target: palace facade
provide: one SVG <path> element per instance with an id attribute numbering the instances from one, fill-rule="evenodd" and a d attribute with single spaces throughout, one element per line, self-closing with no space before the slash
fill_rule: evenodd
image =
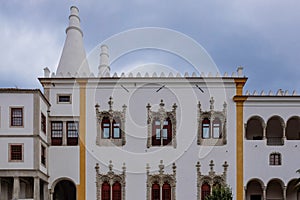
<path id="1" fill-rule="evenodd" d="M 247 81 L 242 67 L 238 67 L 237 72 L 230 75 L 206 74 L 154 73 L 111 73 L 108 46 L 102 45 L 99 52 L 100 62 L 97 75 L 92 74 L 87 60 L 83 42 L 78 9 L 72 6 L 68 27 L 66 31 L 66 40 L 56 72 L 51 72 L 48 68 L 44 68 L 44 77 L 39 78 L 43 92 L 38 89 L 22 89 L 0 88 L 0 199 L 69 200 L 133 200 L 137 199 L 156 200 L 202 200 L 211 193 L 214 187 L 230 186 L 235 200 L 300 200 L 300 192 L 295 191 L 296 170 L 300 168 L 299 154 L 300 150 L 300 95 L 280 90 L 275 93 L 255 93 L 244 92 L 243 88 Z"/>

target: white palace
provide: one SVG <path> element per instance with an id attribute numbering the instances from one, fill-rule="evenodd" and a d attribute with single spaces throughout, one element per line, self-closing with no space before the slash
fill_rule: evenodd
<path id="1" fill-rule="evenodd" d="M 91 73 L 84 46 L 77 7 L 72 7 L 66 32 L 66 40 L 56 72 L 51 72 L 48 68 L 44 68 L 44 76 L 38 78 L 44 90 L 34 89 L 0 88 L 0 200 L 18 199 L 27 200 L 188 200 L 203 200 L 216 187 L 229 185 L 236 200 L 300 200 L 300 192 L 295 191 L 295 183 L 298 177 L 296 170 L 300 168 L 300 95 L 280 90 L 274 93 L 243 92 L 243 88 L 247 80 L 240 66 L 233 75 L 207 74 L 151 73 L 111 73 L 108 46 L 102 45 L 99 52 L 100 62 L 97 75 Z"/>

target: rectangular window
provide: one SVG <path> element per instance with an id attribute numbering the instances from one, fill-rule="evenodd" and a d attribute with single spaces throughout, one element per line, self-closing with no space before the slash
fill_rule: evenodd
<path id="1" fill-rule="evenodd" d="M 58 95 L 58 103 L 71 103 L 71 95 Z"/>
<path id="2" fill-rule="evenodd" d="M 46 149 L 42 144 L 41 147 L 41 165 L 42 163 L 45 167 L 46 165 Z"/>
<path id="3" fill-rule="evenodd" d="M 51 122 L 51 144 L 54 145 L 62 145 L 63 131 L 63 122 L 59 121 L 55 121 Z"/>
<path id="4" fill-rule="evenodd" d="M 68 123 L 67 121 L 67 145 L 78 145 L 78 122 L 69 121 Z"/>
<path id="5" fill-rule="evenodd" d="M 11 126 L 23 126 L 23 108 L 11 108 Z"/>
<path id="6" fill-rule="evenodd" d="M 23 144 L 10 144 L 9 146 L 10 152 L 10 156 L 9 161 L 23 161 Z"/>
<path id="7" fill-rule="evenodd" d="M 46 118 L 44 114 L 42 112 L 41 114 L 41 127 L 42 133 L 43 131 L 46 135 Z"/>
<path id="8" fill-rule="evenodd" d="M 281 154 L 277 153 L 272 153 L 271 155 L 270 153 L 269 164 L 272 165 L 281 165 Z"/>

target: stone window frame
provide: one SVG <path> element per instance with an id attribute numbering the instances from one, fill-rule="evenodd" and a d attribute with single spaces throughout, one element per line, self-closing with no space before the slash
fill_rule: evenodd
<path id="1" fill-rule="evenodd" d="M 272 152 L 271 154 L 270 152 L 269 159 L 269 166 L 282 166 L 282 154 L 278 152 Z M 277 159 L 275 158 L 278 157 Z"/>
<path id="2" fill-rule="evenodd" d="M 70 117 L 66 116 L 49 116 L 49 125 L 47 128 L 48 133 L 50 133 L 47 136 L 49 143 L 49 145 L 53 146 L 77 146 L 79 145 L 80 135 L 79 131 L 80 129 L 79 124 L 80 126 L 79 120 L 79 116 L 74 116 Z M 77 145 L 70 144 L 68 145 L 67 128 L 67 123 L 69 122 L 75 122 L 77 125 L 78 136 L 78 140 Z M 62 136 L 61 141 L 62 139 L 62 144 L 55 144 L 53 145 L 52 140 L 52 123 L 55 122 L 53 123 L 57 122 L 62 123 Z"/>
<path id="3" fill-rule="evenodd" d="M 24 128 L 24 121 L 25 123 L 24 117 L 25 113 L 24 110 L 24 106 L 11 106 L 10 109 L 10 117 L 9 124 L 11 128 Z M 14 123 L 13 110 L 15 109 L 21 109 L 21 117 L 20 117 L 22 121 L 21 124 L 22 125 L 14 125 L 13 121 Z"/>
<path id="4" fill-rule="evenodd" d="M 213 160 L 211 160 L 209 166 L 210 166 L 210 170 L 207 176 L 201 173 L 201 165 L 199 161 L 198 161 L 196 165 L 197 177 L 197 200 L 204 200 L 200 198 L 202 194 L 201 188 L 204 183 L 208 183 L 210 186 L 210 192 L 212 195 L 212 189 L 213 191 L 214 184 L 218 183 L 219 184 L 222 186 L 227 186 L 227 177 L 228 165 L 226 160 L 222 166 L 224 170 L 222 174 L 216 174 L 215 170 L 214 172 L 214 167 L 215 165 Z"/>
<path id="5" fill-rule="evenodd" d="M 100 173 L 100 167 L 98 163 L 97 162 L 95 167 L 96 173 L 96 200 L 101 200 L 102 198 L 102 185 L 104 182 L 108 182 L 110 186 L 110 196 L 112 199 L 112 192 L 113 192 L 112 188 L 115 182 L 119 182 L 121 185 L 121 199 L 124 200 L 125 200 L 126 188 L 126 167 L 124 162 L 122 168 L 122 173 L 118 174 L 116 174 L 113 170 L 113 165 L 111 159 L 108 166 L 109 170 L 106 174 Z"/>
<path id="6" fill-rule="evenodd" d="M 100 111 L 100 105 L 98 104 L 95 105 L 96 111 L 97 124 L 97 128 L 96 145 L 103 146 L 123 146 L 127 143 L 126 142 L 125 123 L 126 111 L 127 106 L 125 104 L 122 106 L 123 110 L 121 111 L 113 110 L 113 99 L 114 98 L 110 97 L 108 102 L 109 106 L 109 110 L 107 111 Z M 103 138 L 102 135 L 102 130 L 101 125 L 102 127 L 102 121 L 105 117 L 109 118 L 110 122 L 110 138 Z M 120 133 L 121 137 L 119 138 L 113 138 L 111 134 L 112 134 L 112 130 L 113 120 L 115 119 L 119 119 L 120 121 Z"/>
<path id="7" fill-rule="evenodd" d="M 9 143 L 8 146 L 9 151 L 8 152 L 8 161 L 11 162 L 24 162 L 24 143 Z M 21 158 L 20 160 L 16 160 L 12 159 L 12 146 L 20 146 L 21 148 Z"/>
<path id="8" fill-rule="evenodd" d="M 172 168 L 173 172 L 172 174 L 165 173 L 164 171 L 165 165 L 163 164 L 163 160 L 160 160 L 160 164 L 158 165 L 159 169 L 158 173 L 150 174 L 150 167 L 148 163 L 146 167 L 147 179 L 146 185 L 147 189 L 146 200 L 152 200 L 152 185 L 156 183 L 158 183 L 160 187 L 160 199 L 162 199 L 162 188 L 164 184 L 164 183 L 168 183 L 171 187 L 171 200 L 176 200 L 176 167 L 175 163 L 172 164 Z"/>
<path id="9" fill-rule="evenodd" d="M 57 94 L 57 104 L 72 104 L 72 94 L 68 94 L 70 93 L 66 94 Z M 62 101 L 61 102 L 60 97 L 69 97 L 69 101 Z"/>
<path id="10" fill-rule="evenodd" d="M 151 106 L 149 102 L 146 107 L 147 109 L 147 116 L 148 114 L 147 121 L 147 129 L 148 133 L 147 142 L 147 148 L 153 147 L 158 147 L 160 146 L 155 145 L 155 146 L 152 144 L 153 124 L 155 119 L 159 119 L 161 126 L 163 126 L 164 122 L 167 118 L 169 118 L 171 122 L 172 132 L 172 138 L 170 143 L 166 145 L 163 144 L 163 137 L 161 137 L 161 143 L 160 147 L 164 146 L 172 146 L 175 148 L 177 147 L 176 130 L 176 110 L 177 106 L 176 103 L 173 104 L 172 109 L 171 111 L 166 111 L 165 106 L 164 108 L 165 105 L 162 99 L 159 105 L 161 107 L 156 112 L 151 110 Z"/>
<path id="11" fill-rule="evenodd" d="M 210 102 L 210 110 L 208 111 L 204 111 L 202 110 L 200 101 L 199 100 L 198 107 L 198 121 L 197 119 L 198 125 L 197 144 L 199 145 L 214 146 L 221 146 L 227 144 L 227 135 L 226 131 L 227 117 L 227 104 L 228 103 L 224 102 L 222 111 L 215 111 L 214 108 L 214 102 L 215 102 L 213 97 L 211 97 Z M 220 120 L 221 124 L 220 128 L 221 128 L 220 138 L 214 138 L 213 135 L 213 120 L 217 118 Z M 202 123 L 205 118 L 206 118 L 210 121 L 209 130 L 209 138 L 203 138 L 202 135 L 203 132 Z"/>

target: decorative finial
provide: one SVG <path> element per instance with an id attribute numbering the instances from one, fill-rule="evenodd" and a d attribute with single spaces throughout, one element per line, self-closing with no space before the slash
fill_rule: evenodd
<path id="1" fill-rule="evenodd" d="M 213 173 L 214 171 L 214 164 L 213 160 L 211 160 L 209 165 L 210 167 L 210 172 Z"/>
<path id="2" fill-rule="evenodd" d="M 226 160 L 223 165 L 224 171 L 224 173 L 227 172 L 228 166 L 229 166 Z"/>
<path id="3" fill-rule="evenodd" d="M 159 171 L 160 174 L 163 174 L 164 173 L 164 169 L 163 160 L 160 160 Z"/>
<path id="4" fill-rule="evenodd" d="M 176 174 L 176 168 L 177 168 L 174 162 L 172 166 L 173 172 L 174 177 Z"/>
<path id="5" fill-rule="evenodd" d="M 197 172 L 200 176 L 201 173 L 200 171 L 201 165 L 199 161 L 198 161 L 196 165 Z"/>
<path id="6" fill-rule="evenodd" d="M 109 171 L 112 172 L 113 167 L 111 159 L 109 162 L 109 166 L 107 167 L 109 167 Z"/>
<path id="7" fill-rule="evenodd" d="M 150 111 L 151 106 L 149 102 L 146 107 L 148 111 L 149 109 Z"/>
<path id="8" fill-rule="evenodd" d="M 95 106 L 96 110 L 98 111 L 100 107 L 101 106 L 97 103 Z"/>
<path id="9" fill-rule="evenodd" d="M 126 171 L 126 166 L 124 161 L 122 169 L 123 171 L 124 176 Z"/>
<path id="10" fill-rule="evenodd" d="M 210 110 L 214 110 L 214 102 L 215 102 L 213 97 L 211 97 L 210 102 Z"/>
<path id="11" fill-rule="evenodd" d="M 149 176 L 150 171 L 150 167 L 148 162 L 146 165 L 146 171 Z"/>
<path id="12" fill-rule="evenodd" d="M 121 107 L 123 108 L 123 112 L 125 113 L 127 106 L 125 104 Z"/>
<path id="13" fill-rule="evenodd" d="M 114 110 L 112 109 L 113 101 L 111 96 L 110 96 L 108 104 L 109 104 L 109 111 L 110 111 Z"/>
<path id="14" fill-rule="evenodd" d="M 173 105 L 173 111 L 175 111 L 178 106 L 177 106 L 175 102 Z"/>
<path id="15" fill-rule="evenodd" d="M 162 98 L 160 103 L 161 104 L 159 104 L 161 108 L 163 108 L 165 104 L 164 105 L 163 100 Z"/>
<path id="16" fill-rule="evenodd" d="M 199 100 L 198 102 L 198 106 L 200 113 L 201 111 L 201 104 Z"/>
<path id="17" fill-rule="evenodd" d="M 100 166 L 99 168 L 99 163 L 96 163 L 95 169 L 97 173 L 98 174 L 99 174 L 99 170 Z"/>

